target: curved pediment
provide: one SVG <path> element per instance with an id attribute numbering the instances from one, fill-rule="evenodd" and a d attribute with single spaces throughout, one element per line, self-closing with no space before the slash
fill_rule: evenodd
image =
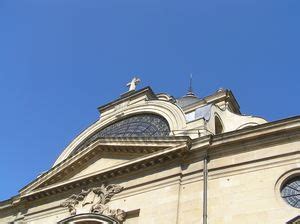
<path id="1" fill-rule="evenodd" d="M 102 110 L 100 119 L 84 131 L 77 137 L 66 148 L 55 162 L 54 166 L 61 162 L 72 155 L 81 150 L 86 146 L 99 137 L 124 137 L 128 138 L 133 137 L 160 137 L 172 135 L 172 133 L 178 130 L 183 130 L 186 126 L 186 121 L 184 113 L 179 107 L 172 103 L 164 100 L 160 100 L 143 89 L 140 93 L 135 93 L 135 94 L 107 105 Z M 133 125 L 136 121 L 134 120 L 138 120 L 139 124 Z"/>

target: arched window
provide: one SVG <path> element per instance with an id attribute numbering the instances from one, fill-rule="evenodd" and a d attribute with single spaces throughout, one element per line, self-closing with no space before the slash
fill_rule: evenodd
<path id="1" fill-rule="evenodd" d="M 105 127 L 94 134 L 87 139 L 78 147 L 73 151 L 72 155 L 78 151 L 84 148 L 92 142 L 99 138 L 108 137 L 159 137 L 168 136 L 170 132 L 169 125 L 165 118 L 157 115 L 151 114 L 138 114 L 133 116 L 127 117 L 121 120 L 119 120 Z"/>
<path id="2" fill-rule="evenodd" d="M 120 222 L 119 222 L 114 219 L 110 217 L 96 214 L 81 214 L 73 216 L 72 216 L 63 220 L 57 223 L 60 224 L 67 224 L 71 223 L 78 224 L 120 224 Z"/>
<path id="3" fill-rule="evenodd" d="M 167 121 L 163 118 L 157 115 L 149 114 L 140 114 L 142 115 L 137 115 L 126 118 L 116 122 L 99 131 L 97 134 L 98 137 L 156 137 L 165 136 L 169 135 L 170 130 Z"/>
<path id="4" fill-rule="evenodd" d="M 223 131 L 223 126 L 221 120 L 220 119 L 216 114 L 215 116 L 215 134 L 219 134 L 223 133 L 224 129 Z"/>

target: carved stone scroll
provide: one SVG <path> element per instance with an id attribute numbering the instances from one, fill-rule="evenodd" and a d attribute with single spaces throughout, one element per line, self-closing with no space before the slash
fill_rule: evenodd
<path id="1" fill-rule="evenodd" d="M 126 216 L 126 212 L 120 209 L 110 209 L 107 204 L 111 199 L 114 195 L 122 191 L 123 187 L 118 185 L 112 184 L 106 186 L 102 184 L 100 187 L 97 187 L 86 190 L 82 190 L 80 194 L 73 194 L 62 203 L 61 202 L 61 206 L 68 208 L 71 215 L 74 215 L 84 213 L 92 213 L 99 214 L 111 217 L 121 222 L 125 220 Z"/>

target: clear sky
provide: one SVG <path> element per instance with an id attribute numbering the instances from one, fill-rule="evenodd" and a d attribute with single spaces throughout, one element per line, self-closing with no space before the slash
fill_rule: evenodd
<path id="1" fill-rule="evenodd" d="M 300 43 L 300 0 L 211 0 L 207 1 L 199 0 L 107 0 L 0 0 L 0 138 L 0 201 L 17 194 L 18 190 L 35 178 L 38 174 L 50 168 L 57 157 L 73 138 L 98 118 L 97 107 L 114 99 L 126 91 L 125 85 L 135 74 L 142 79 L 140 87 L 151 86 L 155 92 L 167 92 L 178 98 L 187 92 L 189 74 L 193 73 L 195 91 L 200 98 L 213 93 L 220 87 L 232 89 L 240 104 L 242 113 L 261 116 L 270 121 L 281 119 L 300 114 L 299 97 L 300 65 L 299 61 Z"/>

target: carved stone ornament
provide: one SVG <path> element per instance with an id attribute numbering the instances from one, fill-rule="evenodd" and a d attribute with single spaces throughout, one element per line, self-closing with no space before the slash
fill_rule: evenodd
<path id="1" fill-rule="evenodd" d="M 73 194 L 62 203 L 61 202 L 61 206 L 68 208 L 71 215 L 75 215 L 83 213 L 92 213 L 99 214 L 111 217 L 121 222 L 125 220 L 126 216 L 126 212 L 120 209 L 110 209 L 107 204 L 111 199 L 114 195 L 122 191 L 123 187 L 118 185 L 112 184 L 106 186 L 102 184 L 100 187 L 91 188 L 87 190 L 83 190 L 78 194 Z"/>

